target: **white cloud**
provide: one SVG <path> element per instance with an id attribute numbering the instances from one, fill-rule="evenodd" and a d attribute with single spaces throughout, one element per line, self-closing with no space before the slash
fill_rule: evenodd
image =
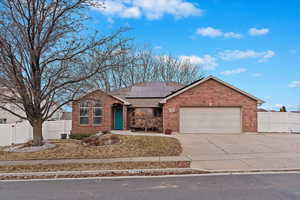
<path id="1" fill-rule="evenodd" d="M 197 56 L 193 55 L 191 56 L 180 56 L 180 59 L 191 63 L 194 64 L 198 65 L 204 70 L 214 70 L 218 65 L 215 58 L 209 55 L 205 55 L 202 57 Z"/>
<path id="2" fill-rule="evenodd" d="M 212 37 L 210 38 L 220 37 L 229 38 L 240 39 L 244 36 L 242 34 L 231 32 L 227 32 L 223 33 L 223 31 L 219 29 L 217 29 L 209 26 L 207 27 L 199 28 L 196 30 L 196 34 L 199 35 L 206 37 Z"/>
<path id="3" fill-rule="evenodd" d="M 269 100 L 273 98 L 270 96 L 267 96 L 264 98 Z"/>
<path id="4" fill-rule="evenodd" d="M 290 104 L 286 105 L 280 104 L 275 104 L 275 106 L 273 107 L 280 108 L 284 106 L 288 109 L 296 109 L 300 107 L 297 105 L 288 105 Z"/>
<path id="5" fill-rule="evenodd" d="M 141 13 L 140 8 L 136 7 L 129 7 L 131 8 L 126 8 L 123 13 L 123 17 L 126 18 L 140 18 L 142 14 Z"/>
<path id="6" fill-rule="evenodd" d="M 242 73 L 248 71 L 244 68 L 237 68 L 237 69 L 222 71 L 224 72 L 220 72 L 221 75 L 225 75 L 226 76 L 236 74 Z"/>
<path id="7" fill-rule="evenodd" d="M 170 15 L 176 18 L 184 18 L 192 16 L 200 16 L 203 14 L 203 10 L 201 9 L 195 4 L 188 2 L 185 0 L 106 0 L 103 8 L 92 8 L 97 10 L 103 14 L 110 17 L 131 18 L 137 19 L 143 16 L 150 20 L 154 20 L 162 18 L 165 15 Z"/>
<path id="8" fill-rule="evenodd" d="M 295 88 L 300 87 L 300 81 L 293 81 L 287 86 L 291 88 Z"/>
<path id="9" fill-rule="evenodd" d="M 260 73 L 253 73 L 252 76 L 255 77 L 261 77 L 263 75 Z"/>
<path id="10" fill-rule="evenodd" d="M 276 54 L 274 52 L 270 50 L 259 52 L 252 50 L 244 50 L 246 51 L 238 50 L 226 50 L 224 51 L 219 53 L 219 57 L 223 60 L 228 61 L 244 59 L 253 58 L 258 58 L 258 62 L 266 62 Z"/>
<path id="11" fill-rule="evenodd" d="M 223 35 L 222 31 L 221 30 L 210 27 L 205 27 L 207 28 L 198 28 L 196 31 L 197 34 L 203 36 L 214 38 L 215 37 L 219 37 Z"/>
<path id="12" fill-rule="evenodd" d="M 225 33 L 224 34 L 225 39 L 226 38 L 230 38 L 241 39 L 243 36 L 241 34 L 232 32 L 227 32 Z"/>
<path id="13" fill-rule="evenodd" d="M 300 51 L 296 49 L 292 49 L 288 51 L 291 53 L 289 54 L 296 54 Z"/>
<path id="14" fill-rule="evenodd" d="M 248 34 L 252 36 L 256 36 L 265 35 L 269 33 L 269 29 L 267 28 L 258 29 L 256 28 L 251 28 L 248 30 Z"/>
<path id="15" fill-rule="evenodd" d="M 199 28 L 196 30 L 196 34 L 199 35 L 206 37 L 212 37 L 210 38 L 221 37 L 228 38 L 241 39 L 243 36 L 241 34 L 232 32 L 225 32 L 225 34 L 222 30 L 211 27 L 201 27 L 203 28 Z"/>
<path id="16" fill-rule="evenodd" d="M 162 49 L 162 46 L 155 46 L 154 49 Z"/>
<path id="17" fill-rule="evenodd" d="M 299 109 L 300 107 L 299 105 L 287 105 L 286 108 L 291 109 Z"/>
<path id="18" fill-rule="evenodd" d="M 108 0 L 109 1 L 105 1 L 105 3 L 104 7 L 101 7 L 93 8 L 99 11 L 103 14 L 110 17 L 117 16 L 123 18 L 140 18 L 142 14 L 139 8 L 134 6 L 130 7 L 126 6 L 122 1 L 118 1 Z"/>
<path id="19" fill-rule="evenodd" d="M 258 61 L 262 63 L 262 62 L 266 62 L 271 58 L 274 56 L 275 56 L 275 52 L 274 52 L 270 50 L 267 51 L 258 53 L 260 54 L 259 57 L 261 57 Z"/>
<path id="20" fill-rule="evenodd" d="M 108 19 L 107 17 L 107 22 L 110 24 L 114 24 L 114 20 L 110 17 Z"/>

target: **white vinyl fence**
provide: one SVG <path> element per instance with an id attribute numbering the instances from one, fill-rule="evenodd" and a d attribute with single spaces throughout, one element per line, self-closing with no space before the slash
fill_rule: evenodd
<path id="1" fill-rule="evenodd" d="M 24 122 L 13 124 L 0 124 L 0 146 L 4 146 L 14 144 L 23 143 L 28 141 L 32 139 L 32 128 L 29 122 L 25 121 Z M 44 139 L 59 139 L 63 133 L 69 134 L 71 129 L 71 120 L 60 120 L 56 121 L 46 121 L 43 125 L 43 135 Z"/>
<path id="2" fill-rule="evenodd" d="M 258 132 L 272 132 L 291 133 L 300 133 L 300 113 L 284 112 L 258 112 Z"/>

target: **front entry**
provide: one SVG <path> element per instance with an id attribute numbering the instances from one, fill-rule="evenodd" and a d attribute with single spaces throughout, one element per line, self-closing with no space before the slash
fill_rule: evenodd
<path id="1" fill-rule="evenodd" d="M 122 107 L 115 107 L 114 110 L 114 129 L 117 130 L 123 130 L 123 111 Z"/>

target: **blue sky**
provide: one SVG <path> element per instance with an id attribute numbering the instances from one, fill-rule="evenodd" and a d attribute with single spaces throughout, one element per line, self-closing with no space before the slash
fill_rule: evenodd
<path id="1" fill-rule="evenodd" d="M 214 75 L 266 101 L 263 107 L 270 109 L 278 109 L 278 105 L 285 105 L 290 110 L 300 110 L 300 11 L 300 0 L 167 0 L 106 0 L 105 9 L 90 9 L 90 15 L 94 18 L 90 21 L 94 28 L 104 32 L 115 30 L 121 26 L 129 26 L 133 29 L 127 34 L 136 38 L 137 44 L 149 44 L 159 53 L 170 53 L 185 59 L 189 59 L 203 68 L 205 75 Z"/>

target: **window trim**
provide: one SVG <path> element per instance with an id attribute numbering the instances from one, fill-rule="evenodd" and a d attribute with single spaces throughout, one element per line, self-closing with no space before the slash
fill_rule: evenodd
<path id="1" fill-rule="evenodd" d="M 95 126 L 102 126 L 104 121 L 104 113 L 103 115 L 104 106 L 102 102 L 100 101 L 96 101 L 93 103 L 92 112 L 92 124 Z M 101 113 L 102 115 L 100 116 L 95 116 L 95 109 L 96 109 L 99 108 L 103 111 Z M 96 124 L 94 120 L 96 118 L 101 118 L 101 122 L 102 123 Z M 96 108 L 95 104 L 99 104 L 102 106 L 97 106 Z"/>
<path id="2" fill-rule="evenodd" d="M 80 102 L 79 105 L 79 125 L 82 126 L 88 126 L 90 124 L 89 115 L 90 109 L 89 102 L 87 101 L 82 101 L 84 102 Z M 81 109 L 84 108 L 87 109 L 87 116 L 81 116 Z M 88 121 L 88 123 L 84 124 L 81 123 L 81 117 L 87 117 Z M 82 103 L 83 105 L 85 102 L 87 106 L 84 106 L 83 108 Z"/>

